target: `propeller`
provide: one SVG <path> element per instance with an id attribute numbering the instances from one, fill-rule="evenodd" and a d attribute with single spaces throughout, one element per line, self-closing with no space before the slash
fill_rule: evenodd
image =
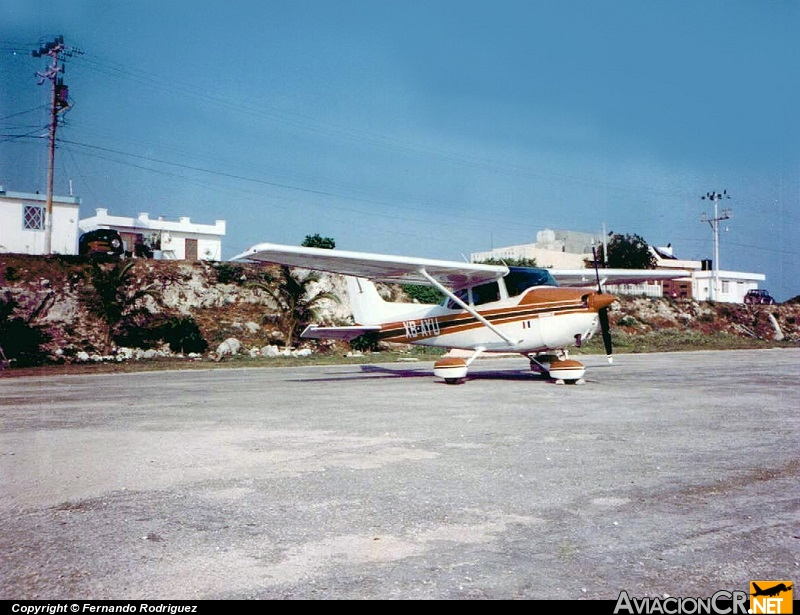
<path id="1" fill-rule="evenodd" d="M 612 344 L 607 306 L 603 306 L 598 310 L 598 314 L 604 346 L 607 356 L 608 362 L 613 364 L 612 349 Z M 602 286 L 600 281 L 597 256 L 595 247 L 593 247 L 594 266 L 596 275 L 598 290 L 598 294 L 603 294 Z"/>

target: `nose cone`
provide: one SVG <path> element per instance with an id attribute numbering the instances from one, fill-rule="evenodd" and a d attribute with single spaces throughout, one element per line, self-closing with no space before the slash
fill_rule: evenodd
<path id="1" fill-rule="evenodd" d="M 616 297 L 612 295 L 603 293 L 594 292 L 589 296 L 588 304 L 591 311 L 598 311 L 603 308 L 607 307 L 616 301 Z"/>

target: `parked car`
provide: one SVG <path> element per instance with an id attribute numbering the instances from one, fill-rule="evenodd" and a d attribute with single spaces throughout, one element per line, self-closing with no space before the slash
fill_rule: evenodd
<path id="1" fill-rule="evenodd" d="M 773 297 L 769 294 L 767 290 L 761 289 L 752 289 L 747 292 L 744 298 L 744 304 L 763 304 L 772 305 L 776 303 Z"/>
<path id="2" fill-rule="evenodd" d="M 100 260 L 118 260 L 124 255 L 124 247 L 122 239 L 120 235 L 116 230 L 108 229 L 99 229 L 83 233 L 79 239 L 79 255 Z"/>

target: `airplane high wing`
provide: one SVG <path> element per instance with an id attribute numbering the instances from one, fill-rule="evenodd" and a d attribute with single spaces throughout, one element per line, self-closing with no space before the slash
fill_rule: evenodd
<path id="1" fill-rule="evenodd" d="M 649 270 L 645 273 L 626 270 L 554 270 L 483 264 L 261 243 L 233 258 L 329 272 L 346 276 L 355 325 L 341 326 L 309 325 L 301 337 L 347 340 L 364 333 L 373 333 L 380 341 L 470 350 L 473 354 L 467 359 L 445 356 L 434 364 L 434 374 L 450 384 L 463 381 L 470 364 L 483 352 L 515 352 L 527 357 L 532 370 L 559 382 L 582 383 L 585 368 L 580 362 L 569 359 L 568 348 L 580 345 L 600 331 L 609 361 L 612 353 L 608 309 L 615 297 L 602 291 L 602 282 L 634 281 L 682 277 L 689 272 L 665 274 Z M 373 282 L 432 285 L 447 297 L 441 304 L 433 305 L 384 301 Z M 555 277 L 575 287 L 561 288 Z"/>
<path id="2" fill-rule="evenodd" d="M 424 270 L 430 277 L 452 290 L 458 290 L 499 279 L 508 273 L 508 267 L 501 266 L 388 255 L 261 243 L 238 255 L 233 260 L 246 259 L 280 264 L 370 279 L 377 282 L 431 285 L 429 278 L 420 272 Z"/>

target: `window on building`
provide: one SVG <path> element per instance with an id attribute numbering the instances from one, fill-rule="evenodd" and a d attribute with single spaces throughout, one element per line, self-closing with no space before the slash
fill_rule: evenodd
<path id="1" fill-rule="evenodd" d="M 722 292 L 724 293 L 728 293 L 730 292 L 729 281 L 723 279 L 722 284 Z"/>
<path id="2" fill-rule="evenodd" d="M 45 227 L 45 207 L 38 205 L 24 205 L 23 212 L 23 229 L 28 230 L 43 230 Z"/>

